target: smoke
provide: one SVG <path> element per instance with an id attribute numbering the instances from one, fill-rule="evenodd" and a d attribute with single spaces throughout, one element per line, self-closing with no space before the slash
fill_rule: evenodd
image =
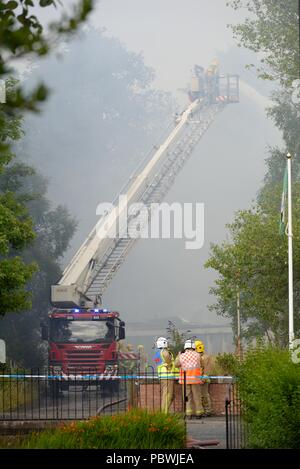
<path id="1" fill-rule="evenodd" d="M 280 135 L 265 115 L 264 109 L 268 104 L 268 88 L 258 82 L 252 74 L 244 69 L 245 63 L 253 61 L 248 52 L 237 48 L 226 25 L 239 19 L 236 13 L 226 7 L 226 2 L 197 0 L 152 0 L 106 0 L 101 2 L 91 18 L 88 26 L 78 39 L 68 44 L 68 51 L 59 62 L 54 56 L 40 63 L 31 80 L 43 77 L 53 91 L 42 116 L 28 118 L 24 150 L 49 179 L 50 196 L 54 202 L 66 204 L 79 221 L 79 229 L 66 260 L 70 259 L 97 220 L 96 208 L 99 203 L 112 201 L 139 162 L 158 140 L 161 132 L 169 126 L 174 106 L 173 98 L 168 93 L 175 95 L 181 106 L 187 102 L 186 96 L 178 90 L 185 87 L 189 79 L 191 69 L 195 63 L 206 65 L 218 54 L 224 72 L 242 74 L 241 103 L 227 107 L 200 142 L 192 157 L 177 178 L 166 199 L 170 203 L 198 202 L 205 204 L 205 245 L 198 251 L 186 251 L 183 240 L 141 240 L 130 253 L 104 296 L 105 307 L 119 311 L 125 320 L 157 320 L 177 317 L 202 324 L 225 322 L 207 311 L 207 305 L 213 300 L 208 292 L 216 277 L 212 271 L 204 271 L 203 266 L 209 255 L 210 242 L 221 242 L 226 237 L 225 224 L 231 221 L 236 210 L 249 207 L 264 176 L 265 150 L 269 142 L 280 143 Z M 96 32 L 95 28 L 106 29 L 103 33 Z"/>

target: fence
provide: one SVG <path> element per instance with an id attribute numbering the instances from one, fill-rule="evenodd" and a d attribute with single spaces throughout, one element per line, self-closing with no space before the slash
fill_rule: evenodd
<path id="1" fill-rule="evenodd" d="M 243 406 L 239 395 L 239 391 L 237 383 L 235 383 L 230 386 L 228 396 L 226 400 L 225 406 L 226 412 L 226 449 L 242 449 L 246 447 L 246 434 L 247 434 L 245 421 L 244 420 Z"/>
<path id="2" fill-rule="evenodd" d="M 66 420 L 87 419 L 96 415 L 121 413 L 133 408 L 140 408 L 152 411 L 166 410 L 166 406 L 169 411 L 185 414 L 186 402 L 186 387 L 178 383 L 178 379 L 158 379 L 156 372 L 151 368 L 141 373 L 116 372 L 112 374 L 97 375 L 92 373 L 83 375 L 79 373 L 69 374 L 53 374 L 48 370 L 19 371 L 14 373 L 7 371 L 0 372 L 0 421 L 31 420 Z M 229 384 L 219 383 L 219 379 L 210 385 L 212 392 L 211 399 L 216 415 L 225 414 L 225 398 Z"/>

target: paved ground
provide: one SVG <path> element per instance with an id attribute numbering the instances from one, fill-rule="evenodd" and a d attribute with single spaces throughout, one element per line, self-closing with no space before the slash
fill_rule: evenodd
<path id="1" fill-rule="evenodd" d="M 226 428 L 225 417 L 210 417 L 199 420 L 195 420 L 187 421 L 187 433 L 188 437 L 199 440 L 217 440 L 221 443 L 217 446 L 208 446 L 207 449 L 226 449 Z"/>
<path id="2" fill-rule="evenodd" d="M 125 401 L 125 392 L 121 390 L 113 395 L 108 396 L 102 395 L 101 391 L 95 387 L 90 387 L 88 391 L 84 391 L 79 385 L 77 388 L 73 387 L 68 391 L 54 395 L 52 391 L 41 392 L 34 398 L 29 395 L 25 405 L 19 406 L 12 410 L 1 413 L 0 420 L 49 420 L 56 419 L 60 420 L 69 419 L 83 419 L 95 416 L 98 412 L 102 414 L 112 414 L 116 412 L 123 412 L 126 408 Z M 6 402 L 8 408 L 10 408 L 9 402 Z"/>

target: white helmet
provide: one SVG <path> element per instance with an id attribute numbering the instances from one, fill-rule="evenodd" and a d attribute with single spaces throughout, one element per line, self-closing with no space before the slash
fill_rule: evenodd
<path id="1" fill-rule="evenodd" d="M 168 343 L 167 339 L 163 337 L 160 337 L 157 339 L 156 346 L 158 349 L 164 348 L 167 348 L 168 347 Z"/>
<path id="2" fill-rule="evenodd" d="M 188 339 L 188 341 L 187 339 L 184 345 L 184 349 L 192 349 L 196 350 L 196 346 L 194 341 L 192 339 Z"/>

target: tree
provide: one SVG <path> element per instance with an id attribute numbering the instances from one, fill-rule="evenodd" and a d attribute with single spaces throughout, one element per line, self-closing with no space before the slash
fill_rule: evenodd
<path id="1" fill-rule="evenodd" d="M 278 129 L 282 131 L 283 139 L 285 143 L 285 147 L 283 150 L 276 147 L 270 149 L 269 153 L 270 155 L 267 161 L 268 170 L 265 179 L 265 183 L 278 182 L 282 180 L 286 164 L 286 156 L 289 151 L 294 156 L 293 161 L 293 180 L 300 180 L 300 160 L 298 156 L 300 153 L 300 143 L 299 139 L 300 127 L 300 107 L 297 102 L 293 102 L 290 90 L 282 89 L 272 94 L 273 106 L 267 109 L 267 114 L 273 121 Z"/>
<path id="2" fill-rule="evenodd" d="M 73 41 L 63 63 L 57 63 L 52 55 L 40 65 L 39 72 L 43 72 L 48 85 L 55 90 L 43 115 L 26 114 L 23 137 L 13 148 L 16 154 L 24 156 L 24 150 L 39 167 L 43 163 L 43 171 L 54 174 L 63 200 L 72 201 L 80 183 L 81 193 L 87 193 L 90 208 L 94 201 L 99 204 L 99 191 L 103 185 L 112 186 L 111 178 L 101 178 L 100 185 L 101 170 L 96 171 L 100 163 L 107 166 L 113 161 L 116 173 L 124 170 L 124 155 L 129 154 L 125 167 L 138 162 L 133 160 L 133 153 L 139 156 L 147 141 L 153 141 L 153 133 L 160 131 L 162 123 L 170 111 L 170 99 L 168 94 L 155 91 L 151 87 L 154 75 L 152 70 L 145 66 L 142 56 L 130 52 L 117 40 L 92 31 L 87 34 L 81 30 L 78 40 Z M 21 162 L 22 158 L 18 158 L 7 165 L 0 182 L 0 190 L 12 190 L 19 187 L 15 197 L 25 204 L 32 219 L 36 239 L 22 255 L 25 262 L 36 260 L 40 270 L 33 277 L 28 289 L 32 296 L 32 309 L 21 314 L 8 314 L 0 324 L 2 336 L 7 339 L 9 355 L 27 367 L 41 365 L 43 357 L 39 331 L 39 322 L 48 311 L 50 286 L 60 278 L 60 262 L 74 230 L 72 220 L 63 209 L 52 210 L 46 198 L 43 178 Z M 72 166 L 74 170 L 71 184 L 65 184 L 65 172 Z M 55 124 L 55 139 L 49 131 L 49 112 L 51 122 Z M 73 144 L 72 151 L 68 152 L 64 143 Z M 88 211 L 86 202 L 81 195 L 80 202 L 84 201 L 84 212 Z M 87 59 L 92 48 L 93 61 Z M 60 110 L 52 107 L 56 100 Z M 90 177 L 83 177 L 83 169 Z M 87 139 L 82 138 L 82 131 L 87 135 Z M 58 166 L 63 177 L 59 179 Z M 71 79 L 73 87 L 67 86 Z M 49 166 L 53 168 L 55 173 L 51 173 Z M 85 73 L 77 73 L 79 68 Z"/>
<path id="3" fill-rule="evenodd" d="M 38 7 L 42 8 L 55 7 L 61 3 L 56 0 L 16 0 L 7 2 L 1 1 L 0 4 L 1 25 L 0 30 L 0 39 L 2 50 L 0 61 L 0 75 L 6 75 L 11 73 L 11 63 L 17 59 L 23 58 L 31 54 L 35 56 L 41 56 L 48 53 L 55 40 L 61 33 L 69 33 L 75 31 L 82 22 L 86 20 L 87 16 L 92 10 L 93 0 L 82 0 L 78 2 L 73 7 L 73 15 L 69 16 L 64 12 L 59 21 L 51 22 L 49 29 L 52 35 L 49 37 L 49 32 L 45 31 L 36 14 Z"/>
<path id="4" fill-rule="evenodd" d="M 286 449 L 299 448 L 300 434 L 300 415 L 299 411 L 300 399 L 299 389 L 300 383 L 299 364 L 292 363 L 290 351 L 275 347 L 258 347 L 254 350 L 250 350 L 237 370 L 237 378 L 239 385 L 239 397 L 243 403 L 243 418 L 247 429 L 243 448 L 277 449 L 282 448 Z"/>
<path id="5" fill-rule="evenodd" d="M 233 223 L 227 226 L 230 234 L 230 240 L 220 246 L 212 245 L 210 259 L 206 262 L 205 267 L 215 269 L 219 274 L 215 287 L 211 288 L 211 292 L 217 298 L 217 302 L 209 308 L 223 316 L 231 318 L 234 329 L 236 329 L 236 295 L 239 290 L 241 299 L 241 316 L 243 327 L 243 336 L 249 339 L 258 338 L 265 338 L 279 345 L 286 345 L 288 341 L 288 291 L 287 238 L 279 235 L 279 219 L 277 206 L 280 199 L 281 185 L 270 186 L 262 193 L 261 202 L 250 210 L 238 212 Z M 295 243 L 294 260 L 295 290 L 299 293 L 300 270 L 299 267 L 300 253 L 299 249 L 300 221 L 299 205 L 300 185 L 294 188 L 294 221 L 294 239 Z M 299 331 L 300 325 L 299 304 L 299 294 L 297 292 L 295 300 L 296 321 L 295 330 Z"/>
<path id="6" fill-rule="evenodd" d="M 28 281 L 36 270 L 36 266 L 34 263 L 26 264 L 17 254 L 29 244 L 34 239 L 34 235 L 32 222 L 24 205 L 21 200 L 15 197 L 13 187 L 4 187 L 0 192 L 0 303 L 0 316 L 9 311 L 15 311 L 30 307 L 30 293 L 24 289 Z M 4 142 L 8 139 L 12 141 L 22 138 L 21 117 L 7 114 L 7 110 L 2 107 L 0 109 L 0 121 L 2 125 L 0 129 L 0 141 Z M 6 143 L 2 147 L 4 150 L 0 166 L 0 176 L 5 175 L 5 169 L 14 155 Z M 8 98 L 13 91 L 14 80 L 9 80 L 7 88 Z"/>
<path id="7" fill-rule="evenodd" d="M 173 125 L 172 117 L 173 104 L 170 94 L 153 89 L 154 71 L 145 65 L 142 55 L 129 51 L 116 38 L 109 38 L 102 32 L 91 30 L 87 33 L 81 30 L 79 38 L 71 43 L 62 63 L 51 57 L 39 65 L 38 74 L 47 78 L 54 91 L 50 99 L 50 106 L 39 121 L 39 128 L 33 125 L 36 116 L 27 118 L 25 142 L 31 156 L 37 160 L 41 153 L 41 140 L 52 143 L 43 147 L 44 158 L 48 159 L 47 170 L 52 172 L 59 178 L 57 171 L 58 164 L 67 170 L 71 165 L 81 174 L 83 170 L 89 175 L 89 191 L 96 191 L 99 204 L 99 187 L 94 186 L 100 175 L 93 179 L 96 166 L 101 174 L 101 165 L 108 167 L 112 161 L 115 173 L 122 173 L 126 157 L 126 169 L 129 176 L 149 147 L 155 143 L 169 123 Z M 62 150 L 65 145 L 71 149 L 62 156 Z M 111 188 L 111 182 L 106 179 L 101 181 L 101 185 L 108 184 Z M 75 182 L 86 183 L 79 176 Z M 128 174 L 122 174 L 122 185 Z M 35 78 L 34 70 L 30 78 Z M 84 69 L 84 73 L 77 72 Z M 72 80 L 72 87 L 68 86 Z"/>
<path id="8" fill-rule="evenodd" d="M 268 170 L 266 181 L 274 180 L 276 182 L 281 179 L 285 165 L 285 157 L 288 152 L 298 156 L 300 148 L 299 139 L 300 123 L 299 89 L 295 81 L 299 76 L 300 69 L 299 56 L 299 16 L 297 0 L 254 0 L 250 2 L 245 0 L 232 0 L 227 3 L 235 9 L 246 9 L 250 14 L 250 18 L 246 18 L 244 23 L 232 26 L 235 38 L 239 41 L 239 45 L 259 53 L 262 67 L 256 67 L 260 78 L 279 82 L 282 87 L 272 93 L 271 97 L 274 104 L 267 110 L 267 114 L 282 132 L 285 143 L 285 149 L 269 148 L 270 156 L 267 160 Z M 300 162 L 295 158 L 293 174 L 294 178 L 299 176 Z"/>
<path id="9" fill-rule="evenodd" d="M 262 68 L 257 67 L 260 78 L 279 82 L 282 87 L 272 93 L 271 97 L 274 104 L 267 110 L 267 114 L 282 132 L 286 147 L 283 151 L 276 148 L 270 148 L 270 156 L 267 161 L 268 171 L 266 178 L 270 183 L 270 178 L 278 181 L 284 171 L 285 157 L 288 151 L 294 155 L 298 155 L 300 150 L 299 137 L 300 108 L 299 103 L 299 86 L 295 80 L 299 78 L 300 69 L 299 54 L 299 13 L 297 0 L 254 0 L 250 2 L 245 0 L 232 0 L 227 3 L 235 9 L 245 8 L 250 14 L 250 18 L 246 18 L 244 23 L 232 26 L 233 32 L 240 45 L 260 54 Z M 293 177 L 299 177 L 300 164 L 297 157 L 294 161 Z"/>
<path id="10" fill-rule="evenodd" d="M 87 32 L 83 29 L 69 46 L 62 61 L 51 55 L 38 66 L 28 77 L 28 82 L 36 80 L 36 75 L 45 79 L 53 91 L 46 108 L 42 116 L 27 115 L 25 122 L 25 136 L 22 143 L 35 166 L 43 166 L 43 170 L 54 183 L 48 188 L 51 197 L 54 185 L 60 189 L 52 194 L 56 201 L 67 201 L 69 209 L 75 213 L 80 221 L 80 231 L 74 239 L 74 245 L 77 245 L 95 222 L 95 210 L 100 201 L 113 200 L 118 191 L 157 142 L 162 140 L 162 132 L 174 126 L 172 117 L 173 103 L 169 94 L 155 89 L 153 85 L 154 71 L 145 65 L 142 55 L 131 52 L 115 38 L 108 37 L 103 33 L 92 29 Z M 66 174 L 70 175 L 66 184 Z"/>
<path id="11" fill-rule="evenodd" d="M 181 332 L 180 331 L 172 321 L 168 321 L 168 326 L 166 330 L 167 330 L 168 335 L 169 347 L 175 358 L 179 352 L 183 350 L 185 341 L 189 338 L 188 333 L 192 332 L 191 331 L 187 331 Z"/>
<path id="12" fill-rule="evenodd" d="M 234 37 L 239 41 L 239 45 L 247 48 L 261 55 L 261 66 L 258 70 L 259 76 L 264 79 L 274 80 L 278 81 L 284 86 L 290 87 L 293 81 L 299 77 L 299 51 L 298 4 L 297 0 L 230 0 L 227 4 L 235 9 L 246 9 L 250 13 L 250 17 L 246 18 L 244 23 L 232 26 Z"/>
<path id="13" fill-rule="evenodd" d="M 58 2 L 55 0 L 40 0 L 35 2 L 32 0 L 14 0 L 6 2 L 0 1 L 0 41 L 1 45 L 0 62 L 0 79 L 5 80 L 14 74 L 14 66 L 15 62 L 29 58 L 33 59 L 47 54 L 54 46 L 60 35 L 73 33 L 83 21 L 85 21 L 92 8 L 93 0 L 80 0 L 73 8 L 73 15 L 69 16 L 64 12 L 59 21 L 53 22 L 49 25 L 49 32 L 44 30 L 41 23 L 35 14 L 38 7 L 47 8 L 52 6 L 56 7 Z M 30 93 L 25 93 L 21 84 L 10 94 L 6 97 L 5 110 L 6 115 L 18 114 L 24 110 L 39 111 L 39 103 L 45 100 L 47 95 L 47 90 L 45 86 L 39 83 Z M 1 119 L 0 122 L 1 139 L 2 143 L 1 151 L 7 152 L 10 142 L 4 132 L 5 124 L 5 120 Z"/>
<path id="14" fill-rule="evenodd" d="M 281 87 L 272 94 L 273 106 L 266 111 L 283 134 L 285 148 L 270 147 L 267 162 L 267 172 L 263 185 L 258 194 L 257 203 L 252 209 L 238 212 L 233 223 L 229 225 L 230 241 L 224 243 L 220 246 L 212 245 L 212 254 L 205 266 L 215 269 L 220 275 L 210 293 L 216 294 L 217 302 L 210 308 L 220 314 L 231 318 L 234 330 L 236 330 L 237 294 L 240 293 L 244 337 L 266 337 L 280 345 L 286 345 L 288 341 L 288 306 L 287 239 L 280 237 L 278 232 L 279 214 L 283 175 L 286 165 L 286 155 L 288 151 L 294 154 L 299 154 L 299 100 L 294 87 L 294 81 L 299 75 L 298 4 L 296 0 L 281 1 L 275 0 L 232 0 L 227 3 L 236 9 L 245 8 L 251 15 L 241 24 L 232 26 L 235 37 L 239 40 L 239 44 L 259 54 L 262 66 L 257 68 L 260 78 L 279 82 Z M 295 157 L 293 166 L 294 194 L 294 284 L 296 319 L 295 329 L 299 332 L 299 250 L 297 241 L 300 227 L 299 196 L 299 161 Z"/>
<path id="15" fill-rule="evenodd" d="M 0 41 L 1 45 L 0 62 L 0 74 L 1 86 L 3 86 L 3 80 L 6 80 L 6 102 L 0 105 L 0 174 L 4 173 L 14 156 L 10 145 L 21 137 L 20 119 L 23 112 L 27 110 L 37 112 L 39 108 L 39 104 L 47 98 L 47 88 L 42 84 L 38 84 L 31 92 L 25 93 L 22 86 L 9 78 L 14 73 L 13 62 L 30 56 L 35 57 L 47 54 L 55 40 L 60 34 L 73 32 L 81 22 L 85 20 L 92 7 L 92 0 L 81 0 L 75 8 L 73 16 L 68 17 L 65 13 L 60 20 L 50 25 L 51 36 L 46 34 L 40 22 L 35 14 L 37 4 L 42 8 L 56 5 L 56 0 L 41 0 L 35 4 L 32 0 L 7 1 L 0 1 Z M 15 197 L 14 190 L 0 190 L 0 316 L 12 311 L 23 310 L 30 307 L 30 293 L 25 288 L 27 283 L 36 270 L 36 265 L 32 263 L 28 264 L 18 255 L 34 238 L 33 224 L 22 200 Z"/>
<path id="16" fill-rule="evenodd" d="M 16 187 L 18 188 L 15 194 L 16 198 L 21 198 L 25 203 L 32 221 L 36 235 L 35 239 L 27 249 L 22 252 L 22 259 L 29 264 L 33 261 L 37 263 L 39 267 L 28 284 L 28 289 L 32 296 L 32 307 L 21 314 L 17 313 L 6 315 L 0 322 L 1 338 L 6 339 L 8 356 L 27 368 L 42 366 L 45 362 L 45 352 L 40 336 L 40 322 L 46 319 L 50 307 L 49 294 L 51 285 L 55 283 L 61 275 L 60 262 L 68 246 L 76 225 L 75 221 L 63 206 L 52 207 L 46 196 L 47 186 L 47 181 L 32 168 L 18 161 L 9 166 L 0 178 L 0 190 L 9 190 Z"/>

